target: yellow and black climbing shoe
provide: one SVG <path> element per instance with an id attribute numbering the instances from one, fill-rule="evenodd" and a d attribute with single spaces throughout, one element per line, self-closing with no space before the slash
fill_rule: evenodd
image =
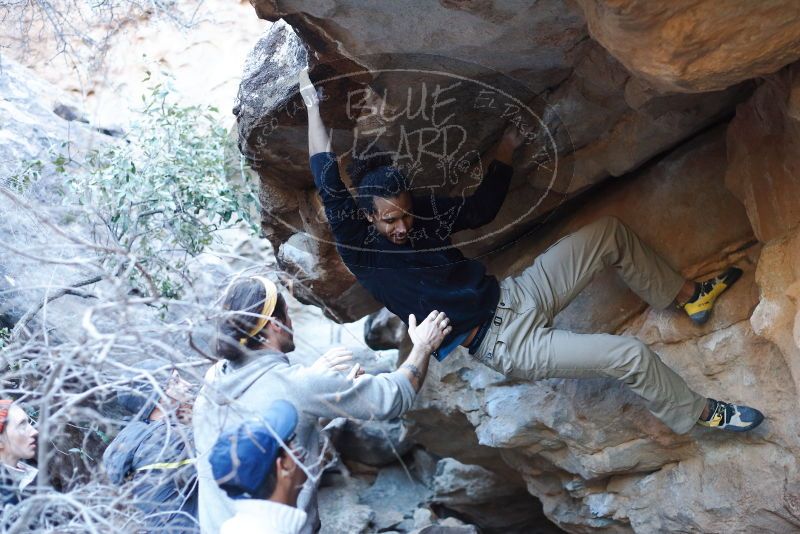
<path id="1" fill-rule="evenodd" d="M 759 410 L 746 406 L 727 403 L 708 398 L 709 416 L 707 419 L 699 419 L 698 424 L 709 427 L 724 430 L 736 432 L 745 432 L 753 429 L 760 425 L 764 418 L 763 414 Z"/>
<path id="2" fill-rule="evenodd" d="M 694 294 L 690 300 L 682 306 L 693 322 L 697 324 L 704 324 L 709 318 L 716 299 L 742 275 L 742 270 L 735 267 L 730 267 L 718 276 L 709 280 L 695 284 L 696 286 Z"/>

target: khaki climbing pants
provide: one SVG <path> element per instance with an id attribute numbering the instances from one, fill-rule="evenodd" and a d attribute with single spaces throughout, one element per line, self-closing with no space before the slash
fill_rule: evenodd
<path id="1" fill-rule="evenodd" d="M 553 319 L 590 281 L 595 274 L 608 266 L 613 266 L 632 290 L 653 307 L 665 308 L 673 302 L 685 280 L 617 218 L 604 217 L 559 240 L 517 276 L 507 278 L 500 283 L 501 295 L 491 326 L 476 352 L 475 358 L 510 377 L 528 379 L 559 378 L 614 378 L 623 381 L 644 400 L 649 410 L 675 432 L 684 434 L 692 428 L 705 406 L 706 399 L 694 391 L 645 344 L 633 337 L 604 334 L 579 334 L 551 328 Z"/>

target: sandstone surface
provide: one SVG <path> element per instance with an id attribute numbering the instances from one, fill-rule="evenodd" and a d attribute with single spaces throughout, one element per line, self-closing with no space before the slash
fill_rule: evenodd
<path id="1" fill-rule="evenodd" d="M 800 116 L 800 65 L 794 64 L 765 79 L 752 98 L 737 107 L 736 114 L 729 127 L 727 143 L 729 164 L 726 175 L 726 185 L 744 203 L 756 236 L 764 242 L 780 236 L 788 229 L 800 223 Z"/>
<path id="2" fill-rule="evenodd" d="M 796 414 L 800 376 L 800 217 L 798 75 L 800 13 L 790 0 L 655 3 L 642 0 L 442 1 L 417 14 L 407 4 L 358 1 L 253 0 L 257 16 L 274 22 L 267 33 L 248 6 L 234 2 L 251 17 L 232 41 L 215 37 L 186 43 L 180 60 L 159 47 L 155 32 L 133 38 L 120 58 L 142 48 L 179 71 L 206 62 L 200 86 L 216 78 L 223 111 L 239 64 L 229 57 L 253 43 L 234 107 L 239 145 L 262 182 L 263 231 L 274 247 L 279 265 L 297 278 L 297 295 L 342 322 L 379 309 L 340 262 L 308 170 L 304 111 L 296 93 L 296 73 L 309 62 L 314 80 L 323 81 L 323 112 L 345 169 L 348 151 L 369 127 L 385 128 L 390 145 L 403 138 L 403 129 L 426 128 L 425 115 L 388 119 L 403 110 L 403 97 L 385 89 L 443 82 L 428 70 L 437 65 L 493 88 L 512 91 L 537 123 L 535 147 L 517 157 L 511 192 L 497 219 L 485 229 L 457 234 L 454 240 L 498 277 L 517 274 L 558 238 L 601 216 L 620 217 L 688 278 L 705 279 L 732 263 L 744 269 L 744 277 L 724 296 L 709 322 L 698 328 L 679 312 L 648 309 L 611 271 L 601 274 L 554 321 L 557 328 L 633 335 L 649 344 L 697 390 L 709 396 L 751 404 L 763 410 L 768 420 L 751 435 L 725 435 L 699 427 L 678 437 L 649 414 L 638 397 L 618 383 L 606 380 L 512 382 L 459 351 L 441 363 L 433 362 L 425 388 L 406 421 L 342 425 L 338 443 L 355 477 L 322 490 L 325 532 L 511 532 L 522 523 L 530 533 L 541 511 L 568 532 L 795 532 L 800 530 L 800 420 Z M 0 179 L 11 186 L 19 161 L 48 160 L 51 149 L 70 139 L 80 151 L 114 140 L 104 120 L 4 58 L 0 79 L 0 105 L 5 120 L 0 134 Z M 464 145 L 439 186 L 448 194 L 461 194 L 487 162 L 487 151 L 511 116 L 479 107 L 469 87 L 458 87 L 449 112 L 470 127 Z M 0 267 L 0 326 L 10 326 L 49 290 L 86 274 L 78 268 L 41 265 L 22 256 L 6 254 Z M 3 244 L 36 253 L 64 245 L 6 195 L 1 197 Z M 409 340 L 398 318 L 383 310 L 366 321 L 367 341 L 374 349 L 408 351 Z M 54 303 L 45 319 L 58 337 L 82 335 L 70 326 L 86 307 L 85 299 L 69 295 Z M 316 358 L 325 342 L 353 334 L 317 326 L 294 358 L 307 363 Z M 206 257 L 204 298 L 214 294 L 216 283 L 239 267 Z M 45 180 L 29 191 L 29 201 L 51 206 L 58 202 L 57 185 Z M 391 369 L 395 354 L 377 358 L 366 352 L 356 355 L 373 373 Z M 351 94 L 369 97 L 356 112 L 338 105 Z M 127 87 L 143 73 L 116 59 L 112 70 L 128 68 Z M 320 323 L 321 317 L 291 304 L 303 323 Z M 64 480 L 83 460 L 72 456 L 62 467 Z M 147 311 L 128 320 L 145 325 L 154 313 Z M 420 175 L 422 186 L 437 184 L 438 174 Z M 108 96 L 104 79 L 93 78 L 91 86 Z M 247 261 L 268 263 L 258 246 Z M 220 21 L 221 31 L 239 26 L 235 17 Z M 417 65 L 414 75 L 398 75 L 399 66 Z M 48 75 L 63 85 L 62 71 L 54 67 Z M 462 525 L 451 513 L 480 526 Z M 389 111 L 371 114 L 370 105 Z"/>
<path id="3" fill-rule="evenodd" d="M 253 2 L 259 16 L 277 22 L 255 45 L 248 61 L 235 110 L 242 149 L 260 175 L 265 198 L 264 230 L 279 251 L 280 265 L 303 279 L 324 301 L 331 316 L 350 321 L 380 307 L 368 299 L 338 259 L 306 163 L 304 110 L 297 94 L 296 75 L 307 61 L 326 95 L 321 108 L 326 123 L 334 129 L 334 150 L 346 154 L 368 127 L 386 129 L 380 143 L 391 146 L 404 138 L 399 126 L 415 132 L 430 126 L 420 116 L 386 119 L 393 113 L 364 114 L 365 105 L 351 110 L 352 95 L 373 94 L 376 109 L 405 110 L 405 88 L 417 88 L 413 98 L 416 103 L 423 83 L 432 88 L 445 82 L 431 72 L 449 71 L 496 94 L 511 95 L 537 141 L 519 156 L 510 195 L 519 200 L 505 205 L 494 222 L 480 231 L 466 231 L 454 237 L 468 255 L 482 255 L 520 237 L 567 200 L 612 176 L 624 175 L 694 133 L 729 116 L 735 104 L 748 96 L 753 87 L 748 81 L 705 94 L 659 93 L 637 78 L 588 35 L 581 11 L 569 2 L 526 3 L 509 0 L 489 3 L 442 3 L 422 18 L 412 17 L 400 4 L 388 6 L 355 1 L 333 3 L 305 2 Z M 471 91 L 468 83 L 449 94 L 454 100 L 446 108 L 464 128 L 464 143 L 452 159 L 461 161 L 479 177 L 489 161 L 481 159 L 509 120 L 517 120 L 508 102 Z M 435 162 L 414 176 L 424 187 L 437 183 Z M 457 173 L 438 187 L 449 194 L 461 194 L 466 176 L 455 186 Z M 393 19 L 392 31 L 373 21 Z"/>
<path id="4" fill-rule="evenodd" d="M 684 0 L 665 2 L 650 2 L 646 0 L 577 0 L 584 11 L 590 35 L 624 65 L 633 74 L 663 92 L 682 92 L 693 93 L 723 89 L 744 80 L 772 73 L 800 58 L 800 5 L 790 0 L 768 0 L 761 2 L 738 0 L 723 2 Z"/>
<path id="5" fill-rule="evenodd" d="M 605 380 L 514 382 L 459 352 L 432 367 L 422 395 L 407 418 L 412 439 L 443 459 L 443 473 L 460 473 L 440 493 L 454 507 L 467 495 L 473 513 L 485 502 L 502 501 L 504 490 L 491 482 L 521 483 L 542 502 L 545 515 L 569 532 L 792 532 L 800 530 L 797 397 L 800 357 L 798 291 L 797 74 L 799 13 L 794 2 L 676 2 L 657 4 L 634 0 L 580 0 L 576 3 L 442 2 L 416 18 L 394 5 L 385 8 L 359 2 L 253 1 L 256 12 L 284 34 L 257 43 L 252 55 L 268 64 L 301 47 L 317 81 L 365 68 L 372 77 L 355 77 L 329 90 L 321 108 L 344 154 L 365 119 L 335 110 L 349 92 L 412 83 L 385 73 L 386 54 L 412 55 L 421 51 L 494 69 L 495 78 L 474 67 L 474 76 L 501 86 L 504 76 L 525 84 L 562 171 L 552 180 L 528 153 L 517 160 L 509 198 L 490 227 L 455 235 L 455 241 L 500 277 L 518 273 L 558 238 L 601 216 L 614 215 L 633 228 L 688 279 L 705 279 L 736 263 L 745 274 L 723 298 L 710 321 L 699 328 L 678 311 L 649 309 L 610 271 L 599 275 L 554 321 L 556 327 L 581 332 L 606 332 L 636 336 L 649 344 L 700 393 L 760 407 L 768 420 L 751 435 L 725 435 L 699 427 L 678 437 L 648 413 L 639 398 L 617 382 Z M 266 140 L 252 153 L 268 200 L 263 226 L 278 248 L 305 243 L 303 263 L 287 253 L 283 266 L 303 266 L 328 307 L 345 316 L 375 309 L 340 268 L 330 239 L 320 207 L 305 166 L 303 113 L 285 116 L 298 102 L 292 75 L 303 66 L 300 60 L 280 68 L 269 92 L 282 95 L 279 103 L 257 99 L 238 119 L 242 139 Z M 397 319 L 383 309 L 367 320 L 365 337 L 377 348 L 396 347 L 405 353 L 409 341 Z M 477 127 L 468 148 L 485 156 L 503 121 L 482 120 L 463 98 L 453 110 Z M 281 130 L 272 144 L 264 135 L 274 124 Z M 398 105 L 380 92 L 372 104 Z M 379 116 L 376 124 L 392 129 L 390 122 Z M 272 212 L 292 224 L 279 226 Z M 478 472 L 480 484 L 466 484 Z M 243 81 L 262 79 L 256 71 Z"/>
<path id="6" fill-rule="evenodd" d="M 418 440 L 434 451 L 492 466 L 491 449 L 500 449 L 500 457 L 524 476 L 530 491 L 542 500 L 546 514 L 567 531 L 588 532 L 595 530 L 651 532 L 684 528 L 700 532 L 747 532 L 764 528 L 787 533 L 798 527 L 790 505 L 795 490 L 774 480 L 785 470 L 790 481 L 797 468 L 794 459 L 797 420 L 780 418 L 782 424 L 769 424 L 744 440 L 717 435 L 700 428 L 685 436 L 676 436 L 645 412 L 640 400 L 618 383 L 602 380 L 550 380 L 533 383 L 512 382 L 464 356 L 434 367 L 434 381 L 426 387 L 424 400 L 412 415 Z M 646 309 L 612 274 L 597 278 L 555 321 L 558 326 L 579 331 L 606 331 L 634 335 L 648 343 L 699 392 L 761 406 L 768 415 L 772 407 L 796 403 L 791 358 L 761 336 L 749 320 L 760 298 L 753 274 L 762 252 L 753 239 L 743 208 L 724 189 L 724 131 L 717 129 L 681 148 L 634 179 L 598 194 L 579 211 L 517 245 L 510 269 L 517 272 L 548 243 L 603 213 L 622 217 L 688 276 L 705 276 L 732 262 L 746 270 L 709 323 L 699 329 L 677 312 Z M 775 289 L 776 311 L 764 325 L 794 323 L 795 307 L 785 292 L 797 275 L 779 267 L 792 244 L 777 245 L 763 277 L 779 276 Z M 729 517 L 730 507 L 721 512 L 677 498 L 675 493 L 713 494 L 750 504 L 735 518 Z M 683 220 L 689 233 L 693 218 L 722 224 L 695 243 L 675 233 L 674 220 Z M 680 190 L 699 200 L 707 196 L 717 198 L 714 216 L 704 210 L 705 202 L 680 201 Z M 463 436 L 463 452 L 439 435 L 444 425 Z M 754 465 L 768 476 L 758 488 L 746 475 Z M 724 474 L 711 467 L 735 454 L 746 461 L 728 463 Z M 796 343 L 780 325 L 785 350 L 796 351 Z M 674 198 L 673 211 L 657 209 Z M 754 515 L 751 510 L 766 507 L 775 511 Z M 492 261 L 500 266 L 501 256 Z"/>

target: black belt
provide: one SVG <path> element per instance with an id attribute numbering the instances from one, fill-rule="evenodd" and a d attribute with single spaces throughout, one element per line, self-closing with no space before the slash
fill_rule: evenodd
<path id="1" fill-rule="evenodd" d="M 496 309 L 492 316 L 483 323 L 480 326 L 475 336 L 468 346 L 467 348 L 470 355 L 474 355 L 477 351 L 481 343 L 485 337 L 491 326 L 493 324 L 499 327 L 503 322 L 503 317 L 497 313 Z M 504 302 L 500 302 L 498 306 L 505 306 Z"/>
<path id="2" fill-rule="evenodd" d="M 474 355 L 485 337 L 490 328 L 491 322 L 492 324 L 492 319 L 490 318 L 480 325 L 479 329 L 467 348 L 470 355 Z"/>

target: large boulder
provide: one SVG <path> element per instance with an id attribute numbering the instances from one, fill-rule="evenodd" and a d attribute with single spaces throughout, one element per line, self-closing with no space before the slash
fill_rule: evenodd
<path id="1" fill-rule="evenodd" d="M 385 129 L 390 140 L 402 139 L 397 123 L 369 109 L 402 110 L 404 105 L 384 89 L 407 88 L 429 79 L 418 72 L 405 78 L 387 68 L 413 60 L 471 74 L 464 78 L 520 92 L 538 120 L 533 143 L 516 161 L 511 190 L 497 219 L 486 228 L 455 235 L 454 242 L 500 277 L 518 273 L 555 241 L 601 215 L 621 218 L 689 279 L 709 278 L 733 262 L 745 275 L 720 301 L 710 321 L 698 328 L 681 312 L 649 309 L 611 272 L 601 273 L 555 320 L 555 327 L 581 332 L 605 332 L 635 336 L 647 343 L 699 393 L 762 408 L 768 420 L 756 431 L 741 437 L 700 428 L 679 437 L 650 415 L 641 400 L 620 383 L 607 380 L 511 381 L 458 350 L 442 362 L 432 362 L 427 381 L 408 419 L 411 438 L 455 468 L 441 498 L 466 511 L 479 512 L 479 501 L 499 488 L 492 481 L 522 482 L 556 524 L 569 532 L 791 532 L 800 529 L 800 489 L 797 464 L 799 419 L 795 414 L 800 371 L 797 211 L 797 140 L 796 65 L 785 66 L 799 58 L 796 4 L 784 1 L 714 3 L 680 1 L 664 4 L 634 0 L 439 2 L 420 16 L 407 16 L 405 5 L 385 5 L 353 0 L 330 2 L 253 0 L 259 17 L 285 21 L 275 31 L 292 32 L 291 45 L 305 52 L 313 78 L 328 89 L 321 109 L 333 129 L 343 177 L 350 147 L 365 125 Z M 301 61 L 276 74 L 277 85 L 266 93 L 283 95 L 280 105 L 252 105 L 259 113 L 238 113 L 242 139 L 264 139 L 262 148 L 249 152 L 268 196 L 263 225 L 277 247 L 289 247 L 281 264 L 304 274 L 325 303 L 346 319 L 378 309 L 341 266 L 306 166 L 304 120 L 293 79 Z M 491 107 L 461 87 L 449 113 L 474 125 L 465 148 L 473 154 L 459 171 L 475 172 L 505 121 L 480 114 Z M 407 342 L 397 319 L 382 311 L 369 320 L 368 332 L 376 346 L 398 346 Z M 357 113 L 338 105 L 350 93 L 364 96 Z M 265 57 L 297 54 L 284 44 Z M 405 123 L 419 127 L 420 116 L 407 116 Z M 427 51 L 424 62 L 411 52 Z M 469 485 L 476 473 L 482 484 Z M 348 81 L 328 86 L 331 79 Z"/>
<path id="2" fill-rule="evenodd" d="M 114 140 L 92 126 L 80 108 L 70 96 L 42 79 L 29 69 L 4 57 L 0 75 L 0 106 L 3 110 L 3 126 L 0 135 L 0 210 L 0 239 L 3 244 L 0 285 L 0 316 L 7 325 L 14 325 L 47 296 L 66 286 L 88 280 L 98 273 L 80 262 L 65 261 L 78 252 L 65 252 L 75 249 L 76 244 L 70 233 L 84 237 L 89 235 L 90 230 L 74 222 L 75 217 L 60 207 L 63 175 L 56 172 L 53 162 L 67 147 L 72 160 L 64 163 L 65 170 L 71 172 L 79 168 L 89 150 L 99 148 Z M 53 304 L 49 323 L 57 328 L 72 323 L 83 309 L 82 298 L 75 295 L 68 295 Z M 63 233 L 53 230 L 58 225 Z M 41 261 L 42 256 L 54 261 Z"/>
<path id="3" fill-rule="evenodd" d="M 750 319 L 753 330 L 759 335 L 773 342 L 780 350 L 785 364 L 788 368 L 796 390 L 800 390 L 800 236 L 796 231 L 773 240 L 763 249 L 756 273 L 756 278 L 760 291 L 760 300 Z"/>
<path id="4" fill-rule="evenodd" d="M 590 34 L 632 73 L 663 92 L 702 92 L 722 89 L 754 77 L 771 73 L 800 58 L 800 4 L 792 0 L 766 0 L 758 2 L 747 0 L 729 0 L 724 2 L 685 0 L 672 0 L 668 2 L 654 2 L 647 0 L 578 0 L 585 14 Z"/>
<path id="5" fill-rule="evenodd" d="M 767 78 L 750 100 L 737 106 L 736 115 L 729 126 L 727 143 L 729 164 L 726 175 L 726 185 L 744 203 L 756 236 L 764 242 L 780 236 L 788 229 L 800 224 L 800 205 L 797 201 L 800 196 L 800 64 L 794 64 Z"/>
<path id="6" fill-rule="evenodd" d="M 706 94 L 660 93 L 628 72 L 622 64 L 588 36 L 581 10 L 572 4 L 553 1 L 530 3 L 507 0 L 487 4 L 442 2 L 427 9 L 424 17 L 409 17 L 406 6 L 350 0 L 346 2 L 253 2 L 259 16 L 276 22 L 255 46 L 246 67 L 236 108 L 241 148 L 261 178 L 264 200 L 263 229 L 278 251 L 280 265 L 304 281 L 300 296 L 305 302 L 324 301 L 330 316 L 347 322 L 378 309 L 340 262 L 307 166 L 305 111 L 297 93 L 296 74 L 309 62 L 312 78 L 324 89 L 323 118 L 334 131 L 334 149 L 345 157 L 340 167 L 343 175 L 348 153 L 358 140 L 380 131 L 380 143 L 403 155 L 410 132 L 426 132 L 444 144 L 443 131 L 457 132 L 463 141 L 454 153 L 416 161 L 414 183 L 440 194 L 458 195 L 480 178 L 489 162 L 487 152 L 509 120 L 524 124 L 532 141 L 518 156 L 508 201 L 490 225 L 453 236 L 468 255 L 483 255 L 521 237 L 565 202 L 610 177 L 623 175 L 700 130 L 727 117 L 753 89 L 747 82 Z M 440 112 L 438 123 L 430 112 L 436 105 L 437 86 Z M 428 157 L 434 149 L 416 147 Z M 420 112 L 427 98 L 430 108 Z"/>
<path id="7" fill-rule="evenodd" d="M 356 282 L 338 258 L 319 200 L 312 192 L 313 184 L 308 166 L 307 137 L 304 119 L 305 110 L 297 90 L 297 73 L 308 64 L 306 50 L 292 28 L 284 22 L 277 22 L 260 38 L 247 60 L 237 99 L 233 112 L 237 119 L 239 147 L 261 179 L 262 189 L 261 199 L 263 212 L 262 231 L 275 248 L 280 266 L 296 278 L 295 294 L 303 302 L 324 302 L 326 314 L 340 321 L 356 319 L 379 307 Z"/>
<path id="8" fill-rule="evenodd" d="M 252 2 L 259 17 L 269 20 L 284 19 L 297 30 L 304 41 L 326 60 L 344 54 L 354 57 L 380 53 L 415 53 L 423 50 L 430 54 L 492 66 L 503 72 L 515 72 L 538 92 L 556 85 L 568 76 L 574 60 L 571 56 L 572 50 L 587 38 L 585 24 L 579 8 L 557 0 L 548 0 L 534 4 L 519 0 L 506 0 L 491 2 L 439 2 L 418 11 L 403 3 L 374 3 L 361 0 L 329 1 L 302 0 L 277 2 L 256 0 Z"/>
<path id="9" fill-rule="evenodd" d="M 548 380 L 531 383 L 510 381 L 463 354 L 456 354 L 433 366 L 421 400 L 411 415 L 418 440 L 433 452 L 498 470 L 490 451 L 499 450 L 505 463 L 523 475 L 530 492 L 539 497 L 549 518 L 570 532 L 589 532 L 594 530 L 652 532 L 685 528 L 715 532 L 722 523 L 726 532 L 748 532 L 764 528 L 788 532 L 798 524 L 792 503 L 798 498 L 796 486 L 772 483 L 781 471 L 796 477 L 797 417 L 780 415 L 797 400 L 793 370 L 779 346 L 796 352 L 796 342 L 788 335 L 777 346 L 756 334 L 749 320 L 760 299 L 754 274 L 761 252 L 754 239 L 743 207 L 724 188 L 725 157 L 724 130 L 718 128 L 693 140 L 637 176 L 604 190 L 578 211 L 523 241 L 512 251 L 498 255 L 489 263 L 500 273 L 520 271 L 548 244 L 600 215 L 614 215 L 624 220 L 688 277 L 705 277 L 734 262 L 746 273 L 721 301 L 710 323 L 698 328 L 679 312 L 646 309 L 612 274 L 599 276 L 556 320 L 558 326 L 579 331 L 604 331 L 635 335 L 649 344 L 700 393 L 756 405 L 781 424 L 765 426 L 744 439 L 699 428 L 684 436 L 675 435 L 648 413 L 639 398 L 617 382 L 605 380 Z M 772 286 L 778 312 L 779 325 L 794 321 L 795 309 L 790 296 L 794 272 L 784 267 Z M 785 261 L 793 243 L 765 250 L 772 258 L 770 265 Z M 752 481 L 752 470 L 771 474 Z M 745 506 L 707 505 L 735 501 Z M 772 320 L 761 320 L 767 330 Z"/>
<path id="10" fill-rule="evenodd" d="M 800 208 L 796 200 L 800 194 L 800 156 L 800 65 L 793 64 L 768 77 L 747 102 L 740 104 L 727 132 L 728 164 L 725 183 L 744 205 L 755 234 L 765 245 L 758 264 L 756 278 L 760 291 L 760 300 L 750 320 L 755 332 L 774 343 L 780 350 L 796 387 L 800 386 L 800 331 L 797 307 L 800 290 L 798 278 Z"/>

